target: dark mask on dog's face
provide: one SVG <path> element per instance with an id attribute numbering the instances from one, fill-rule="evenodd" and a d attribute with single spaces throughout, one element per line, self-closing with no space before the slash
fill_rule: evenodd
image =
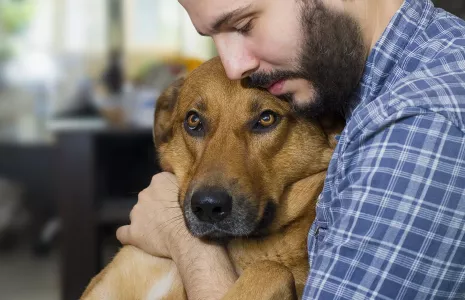
<path id="1" fill-rule="evenodd" d="M 162 167 L 166 170 L 174 172 L 178 178 L 180 185 L 179 199 L 187 226 L 194 236 L 208 238 L 223 238 L 256 235 L 265 233 L 279 211 L 281 199 L 286 187 L 299 180 L 326 169 L 332 152 L 325 135 L 318 126 L 303 119 L 294 116 L 289 103 L 280 100 L 261 90 L 244 88 L 239 81 L 228 81 L 219 59 L 213 59 L 197 69 L 186 78 L 184 82 L 178 83 L 166 91 L 158 101 L 155 119 L 155 139 Z"/>

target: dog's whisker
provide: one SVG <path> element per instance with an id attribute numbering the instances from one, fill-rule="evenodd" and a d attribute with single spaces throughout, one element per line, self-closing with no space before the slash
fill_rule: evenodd
<path id="1" fill-rule="evenodd" d="M 171 180 L 172 179 L 167 178 L 167 176 L 164 177 L 167 179 L 174 185 L 178 188 L 179 188 L 179 185 Z"/>
<path id="2" fill-rule="evenodd" d="M 166 188 L 166 191 L 173 192 L 177 194 L 178 196 L 179 194 L 179 193 L 177 189 L 172 189 Z"/>
<path id="3" fill-rule="evenodd" d="M 172 218 L 161 224 L 155 228 L 154 227 L 154 231 L 160 229 L 164 229 L 168 226 L 174 222 L 181 220 L 183 218 L 181 214 L 180 216 L 176 216 Z"/>
<path id="4" fill-rule="evenodd" d="M 176 236 L 177 236 L 181 235 L 183 227 L 183 220 L 178 220 L 177 224 L 173 225 L 175 226 L 175 231 L 174 231 Z"/>
<path id="5" fill-rule="evenodd" d="M 178 227 L 176 231 L 176 235 L 180 236 L 179 235 L 181 234 L 182 230 L 182 224 L 180 224 L 176 227 Z"/>

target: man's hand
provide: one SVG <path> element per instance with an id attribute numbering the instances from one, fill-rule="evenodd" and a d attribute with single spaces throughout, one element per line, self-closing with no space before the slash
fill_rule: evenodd
<path id="1" fill-rule="evenodd" d="M 234 283 L 237 278 L 234 268 L 225 249 L 220 245 L 205 243 L 191 235 L 188 231 L 183 219 L 182 211 L 178 203 L 178 196 L 179 190 L 176 177 L 169 173 L 160 173 L 153 177 L 150 186 L 140 193 L 138 201 L 130 214 L 131 224 L 118 229 L 117 237 L 122 244 L 131 244 L 154 256 L 172 258 L 177 266 L 189 299 L 219 299 L 223 297 Z"/>
<path id="2" fill-rule="evenodd" d="M 139 194 L 137 203 L 132 210 L 130 216 L 131 224 L 118 229 L 117 234 L 118 240 L 123 244 L 130 244 L 135 246 L 152 255 L 157 256 L 171 258 L 172 256 L 173 247 L 183 247 L 183 244 L 190 242 L 194 239 L 188 232 L 184 222 L 181 209 L 178 202 L 178 196 L 179 190 L 177 180 L 173 174 L 164 172 L 154 176 L 149 186 L 141 192 Z"/>

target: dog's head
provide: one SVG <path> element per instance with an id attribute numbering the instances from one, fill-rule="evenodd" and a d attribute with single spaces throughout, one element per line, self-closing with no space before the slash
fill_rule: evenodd
<path id="1" fill-rule="evenodd" d="M 161 95 L 157 102 L 154 129 L 154 137 L 161 165 L 164 170 L 174 172 L 179 181 L 180 187 L 179 199 L 187 225 L 192 234 L 199 237 L 216 238 L 253 235 L 262 231 L 272 222 L 285 190 L 295 182 L 312 175 L 326 170 L 333 150 L 327 136 L 318 123 L 302 119 L 293 115 L 290 104 L 281 100 L 262 90 L 245 88 L 240 81 L 229 81 L 219 59 L 215 58 L 203 64 L 184 79 L 178 80 Z"/>

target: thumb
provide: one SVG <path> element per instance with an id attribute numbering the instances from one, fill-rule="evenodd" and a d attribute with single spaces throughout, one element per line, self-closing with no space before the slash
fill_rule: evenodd
<path id="1" fill-rule="evenodd" d="M 121 244 L 125 245 L 130 244 L 130 240 L 129 225 L 125 225 L 117 229 L 116 234 L 117 239 L 119 240 Z"/>

